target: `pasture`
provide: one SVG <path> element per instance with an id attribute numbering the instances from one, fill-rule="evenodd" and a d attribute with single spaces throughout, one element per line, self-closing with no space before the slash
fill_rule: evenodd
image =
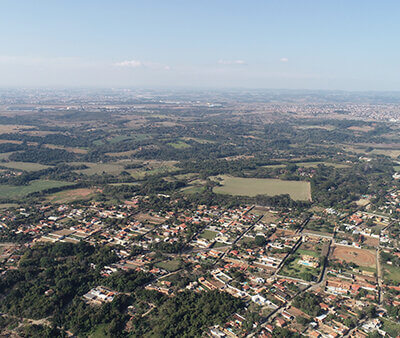
<path id="1" fill-rule="evenodd" d="M 214 192 L 222 194 L 236 195 L 253 197 L 257 195 L 263 195 L 272 196 L 284 194 L 289 194 L 292 199 L 297 200 L 311 200 L 311 187 L 309 182 L 301 181 L 288 181 L 277 179 L 242 178 L 224 175 L 214 177 L 214 180 L 219 179 L 222 185 L 214 188 Z"/>
<path id="2" fill-rule="evenodd" d="M 77 165 L 79 165 L 83 164 L 89 167 L 90 168 L 80 170 L 76 170 L 77 173 L 82 173 L 86 175 L 101 175 L 104 173 L 110 174 L 112 175 L 116 175 L 120 173 L 124 170 L 124 166 L 114 163 L 100 163 L 80 162 L 74 162 L 70 164 Z"/>
<path id="3" fill-rule="evenodd" d="M 50 180 L 36 180 L 27 185 L 18 186 L 10 185 L 0 185 L 0 195 L 6 198 L 16 198 L 23 197 L 31 193 L 37 192 L 53 188 L 61 187 L 70 185 L 73 183 L 60 181 Z"/>
<path id="4" fill-rule="evenodd" d="M 12 161 L 8 162 L 0 162 L 0 166 L 3 166 L 12 169 L 14 169 L 26 171 L 36 171 L 49 168 L 49 167 L 50 166 L 37 163 L 23 162 L 17 162 Z"/>
<path id="5" fill-rule="evenodd" d="M 52 194 L 47 197 L 47 200 L 53 203 L 67 203 L 72 202 L 78 200 L 89 199 L 94 196 L 96 190 L 94 189 L 83 188 L 79 188 L 77 189 L 71 189 L 62 191 Z"/>
<path id="6" fill-rule="evenodd" d="M 310 168 L 314 168 L 321 164 L 327 166 L 331 166 L 335 168 L 348 168 L 349 166 L 350 165 L 339 163 L 327 162 L 319 161 L 316 161 L 312 162 L 292 162 L 289 164 L 294 164 L 298 166 L 299 167 Z M 274 164 L 270 165 L 266 165 L 262 167 L 269 168 L 284 168 L 288 165 L 286 164 Z"/>
<path id="7" fill-rule="evenodd" d="M 171 146 L 176 149 L 180 149 L 189 148 L 190 146 L 190 145 L 182 141 L 179 141 L 179 140 L 175 142 L 166 143 L 170 146 Z"/>

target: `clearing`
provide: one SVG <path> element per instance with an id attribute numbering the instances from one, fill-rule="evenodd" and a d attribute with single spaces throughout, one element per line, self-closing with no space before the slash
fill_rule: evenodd
<path id="1" fill-rule="evenodd" d="M 29 185 L 16 186 L 12 185 L 0 185 L 0 195 L 6 198 L 16 198 L 25 196 L 31 193 L 37 192 L 53 188 L 61 187 L 65 186 L 72 185 L 72 182 L 68 182 L 52 180 L 34 180 L 36 181 L 31 181 Z"/>
<path id="2" fill-rule="evenodd" d="M 11 161 L 9 162 L 0 162 L 0 166 L 7 167 L 7 168 L 20 170 L 27 171 L 36 171 L 48 168 L 50 166 L 37 163 L 23 162 L 15 162 Z"/>
<path id="3" fill-rule="evenodd" d="M 218 176 L 213 179 L 219 179 L 222 186 L 214 187 L 214 192 L 224 194 L 247 196 L 253 197 L 257 195 L 263 195 L 272 196 L 284 194 L 289 194 L 292 199 L 297 200 L 311 200 L 311 187 L 309 182 L 303 181 L 289 181 L 277 179 L 242 178 L 223 175 Z"/>
<path id="4" fill-rule="evenodd" d="M 47 198 L 47 200 L 53 203 L 67 203 L 78 200 L 86 199 L 90 199 L 94 195 L 96 191 L 95 189 L 84 188 L 80 188 L 78 189 L 73 189 L 61 191 L 50 195 Z"/>
<path id="5" fill-rule="evenodd" d="M 342 261 L 349 263 L 354 263 L 360 266 L 369 267 L 376 267 L 376 254 L 368 250 L 361 249 L 345 246 L 338 246 L 336 245 L 332 247 L 331 259 Z"/>

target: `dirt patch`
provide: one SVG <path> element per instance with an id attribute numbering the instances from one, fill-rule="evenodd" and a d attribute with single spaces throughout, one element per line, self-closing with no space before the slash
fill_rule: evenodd
<path id="1" fill-rule="evenodd" d="M 155 216 L 145 213 L 138 213 L 140 214 L 136 215 L 135 219 L 141 222 L 146 222 L 154 224 L 160 224 L 164 222 L 165 222 L 166 219 L 162 217 L 157 216 L 153 215 Z"/>
<path id="2" fill-rule="evenodd" d="M 348 263 L 354 263 L 360 266 L 375 267 L 376 265 L 376 256 L 373 252 L 366 250 L 360 249 L 344 246 L 334 246 L 332 249 L 331 259 L 335 260 L 344 261 Z"/>

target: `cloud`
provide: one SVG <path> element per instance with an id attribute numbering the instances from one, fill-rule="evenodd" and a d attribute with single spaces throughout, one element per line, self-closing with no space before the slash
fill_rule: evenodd
<path id="1" fill-rule="evenodd" d="M 172 69 L 171 68 L 170 66 L 159 63 L 153 62 L 134 60 L 127 60 L 115 63 L 114 62 L 114 66 L 120 67 L 133 68 L 142 68 L 154 70 L 164 70 L 168 71 Z"/>
<path id="2" fill-rule="evenodd" d="M 243 60 L 226 60 L 220 59 L 218 62 L 218 64 L 227 65 L 244 65 L 247 63 Z"/>
<path id="3" fill-rule="evenodd" d="M 287 62 L 290 60 L 288 58 L 284 57 L 280 59 L 280 62 Z"/>
<path id="4" fill-rule="evenodd" d="M 122 67 L 127 67 L 136 68 L 143 67 L 144 65 L 141 61 L 135 60 L 125 60 L 127 61 L 118 62 L 114 64 L 115 66 Z"/>

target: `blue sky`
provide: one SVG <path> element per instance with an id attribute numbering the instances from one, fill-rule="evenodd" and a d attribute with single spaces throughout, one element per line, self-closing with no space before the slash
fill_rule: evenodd
<path id="1" fill-rule="evenodd" d="M 278 0 L 274 1 L 230 0 L 164 0 L 160 1 L 84 0 L 2 0 L 0 6 L 0 86 L 89 86 L 112 87 L 217 87 L 370 90 L 400 90 L 400 1 L 338 0 Z"/>

